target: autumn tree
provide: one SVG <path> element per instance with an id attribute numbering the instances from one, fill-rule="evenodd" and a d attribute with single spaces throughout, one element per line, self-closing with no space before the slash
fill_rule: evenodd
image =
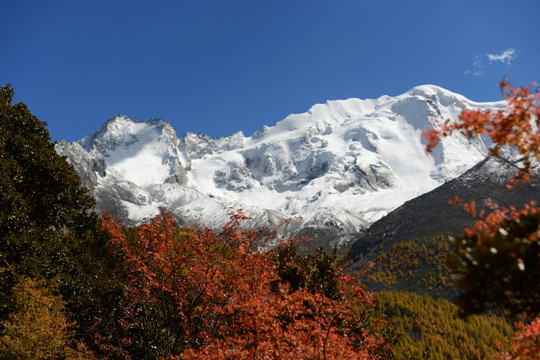
<path id="1" fill-rule="evenodd" d="M 70 360 L 81 359 L 91 359 L 95 356 L 81 343 L 74 339 L 73 331 L 70 327 L 75 324 L 69 322 L 65 314 L 65 303 L 56 291 L 57 289 L 47 287 L 44 281 L 36 282 L 29 278 L 24 278 L 13 288 L 14 300 L 14 310 L 4 324 L 4 328 L 0 336 L 0 359 L 10 360 L 66 359 Z"/>
<path id="2" fill-rule="evenodd" d="M 475 203 L 466 204 L 467 210 L 480 218 L 472 229 L 465 229 L 465 234 L 456 238 L 454 242 L 455 250 L 449 257 L 447 262 L 450 267 L 462 275 L 457 284 L 463 291 L 456 301 L 465 315 L 483 311 L 488 303 L 503 307 L 513 315 L 523 312 L 534 318 L 540 314 L 540 212 L 533 201 L 522 210 L 501 208 L 494 204 L 486 204 L 493 210 L 488 214 L 476 213 Z M 431 151 L 440 139 L 457 132 L 470 138 L 484 134 L 491 138 L 493 145 L 490 150 L 493 156 L 501 156 L 503 148 L 509 148 L 521 155 L 519 163 L 520 167 L 508 187 L 518 187 L 520 181 L 528 181 L 540 159 L 540 88 L 535 84 L 534 88 L 529 87 L 515 88 L 505 79 L 500 84 L 507 107 L 496 112 L 477 110 L 464 110 L 457 121 L 448 120 L 441 125 L 427 131 L 423 134 L 428 141 L 426 151 Z M 539 341 L 539 332 L 532 332 L 536 337 L 535 342 Z M 537 353 L 523 359 L 536 359 Z M 537 324 L 536 319 L 529 326 Z"/>
<path id="3" fill-rule="evenodd" d="M 379 331 L 384 325 L 380 320 L 366 315 L 373 306 L 371 294 L 362 289 L 331 260 L 320 256 L 320 265 L 315 258 L 305 262 L 326 270 L 317 274 L 300 264 L 302 274 L 312 273 L 299 282 L 286 275 L 287 260 L 281 257 L 288 250 L 261 251 L 268 234 L 265 229 L 243 230 L 240 225 L 245 216 L 240 212 L 232 213 L 230 221 L 219 234 L 205 228 L 179 229 L 167 212 L 141 226 L 132 234 L 110 218 L 103 223 L 110 233 L 114 244 L 122 248 L 130 274 L 124 290 L 125 307 L 116 322 L 123 325 L 113 337 L 100 333 L 98 340 L 103 348 L 113 356 L 139 358 L 152 357 L 195 359 L 246 359 L 258 358 L 281 359 L 376 359 L 386 348 L 391 354 L 391 348 Z M 290 253 L 289 260 L 295 260 Z"/>

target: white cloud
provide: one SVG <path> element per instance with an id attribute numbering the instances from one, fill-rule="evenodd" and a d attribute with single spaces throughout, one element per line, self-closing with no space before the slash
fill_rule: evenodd
<path id="1" fill-rule="evenodd" d="M 506 50 L 499 54 L 490 54 L 482 55 L 474 54 L 473 57 L 472 69 L 465 70 L 465 75 L 480 76 L 484 74 L 484 68 L 485 56 L 489 61 L 488 67 L 492 62 L 499 61 L 510 66 L 513 60 L 517 59 L 518 55 L 518 50 L 511 48 Z"/>
<path id="2" fill-rule="evenodd" d="M 498 54 L 487 54 L 487 56 L 490 62 L 496 61 L 500 61 L 503 63 L 510 65 L 512 61 L 516 59 L 517 57 L 517 51 L 514 49 L 508 49 L 503 52 L 504 53 Z"/>

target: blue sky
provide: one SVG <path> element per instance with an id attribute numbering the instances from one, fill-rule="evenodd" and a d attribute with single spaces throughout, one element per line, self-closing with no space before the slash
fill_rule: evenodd
<path id="1" fill-rule="evenodd" d="M 540 43 L 538 21 L 540 0 L 370 0 L 232 0 L 122 1 L 108 0 L 30 1 L 20 0 L 3 3 L 0 25 L 0 84 L 12 83 L 17 101 L 25 102 L 37 117 L 47 122 L 53 140 L 77 140 L 95 131 L 113 115 L 122 114 L 138 120 L 161 118 L 173 124 L 180 137 L 187 131 L 205 133 L 213 137 L 229 135 L 241 129 L 247 137 L 263 125 L 272 125 L 289 114 L 307 111 L 313 104 L 335 99 L 358 98 L 376 98 L 382 95 L 398 95 L 417 85 L 436 84 L 477 101 L 501 100 L 498 82 L 506 74 L 515 85 L 530 85 L 533 80 L 540 81 Z"/>

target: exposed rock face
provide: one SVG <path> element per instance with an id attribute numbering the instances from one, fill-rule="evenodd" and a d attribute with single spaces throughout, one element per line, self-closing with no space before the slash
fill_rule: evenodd
<path id="1" fill-rule="evenodd" d="M 448 118 L 455 119 L 463 108 L 501 108 L 503 103 L 475 103 L 459 95 L 437 87 L 428 85 L 417 87 L 398 97 L 385 96 L 374 100 L 351 99 L 315 105 L 307 113 L 291 115 L 272 126 L 264 126 L 249 138 L 240 133 L 215 139 L 203 134 L 188 133 L 179 139 L 171 125 L 161 120 L 135 121 L 123 116 L 114 117 L 95 133 L 73 144 L 62 142 L 57 145 L 58 152 L 67 156 L 80 175 L 84 185 L 97 197 L 99 209 L 111 211 L 127 224 L 134 224 L 146 217 L 156 215 L 161 207 L 167 208 L 184 224 L 195 222 L 217 229 L 226 222 L 230 208 L 241 208 L 255 219 L 250 224 L 276 226 L 287 219 L 302 218 L 281 227 L 279 231 L 284 235 L 317 234 L 319 243 L 327 245 L 345 245 L 354 235 L 406 201 L 426 192 L 459 175 L 486 157 L 487 147 L 481 138 L 469 141 L 458 135 L 446 138 L 431 156 L 426 156 L 421 131 Z"/>
<path id="2" fill-rule="evenodd" d="M 73 165 L 81 180 L 83 186 L 90 190 L 90 192 L 94 197 L 98 182 L 98 177 L 106 177 L 106 160 L 101 156 L 97 155 L 93 156 L 86 152 L 79 143 L 75 142 L 70 144 L 65 141 L 61 141 L 54 146 L 56 150 L 61 156 L 66 156 L 68 161 Z"/>

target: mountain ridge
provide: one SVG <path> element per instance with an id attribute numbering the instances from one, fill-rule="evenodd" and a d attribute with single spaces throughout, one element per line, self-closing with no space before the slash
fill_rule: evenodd
<path id="1" fill-rule="evenodd" d="M 223 225 L 231 208 L 241 208 L 255 219 L 250 225 L 266 225 L 272 228 L 289 219 L 302 217 L 302 221 L 294 221 L 279 229 L 284 236 L 297 235 L 307 228 L 309 233 L 327 232 L 319 242 L 336 246 L 345 246 L 352 234 L 360 232 L 377 220 L 406 201 L 428 191 L 461 174 L 486 156 L 488 145 L 480 138 L 469 141 L 459 135 L 444 139 L 433 155 L 425 156 L 421 132 L 432 125 L 437 126 L 447 118 L 456 119 L 463 108 L 497 109 L 504 106 L 503 102 L 477 103 L 434 85 L 421 85 L 397 97 L 383 96 L 377 99 L 358 99 L 336 100 L 314 105 L 305 113 L 291 115 L 271 126 L 264 126 L 247 138 L 241 131 L 226 137 L 212 138 L 203 134 L 187 133 L 180 138 L 170 124 L 162 120 L 134 121 L 125 116 L 117 116 L 110 119 L 97 132 L 70 144 L 64 141 L 57 144 L 57 151 L 67 157 L 98 201 L 98 210 L 106 208 L 127 224 L 135 224 L 143 218 L 156 215 L 161 207 L 168 208 L 184 225 L 196 222 L 206 226 L 218 228 Z"/>

